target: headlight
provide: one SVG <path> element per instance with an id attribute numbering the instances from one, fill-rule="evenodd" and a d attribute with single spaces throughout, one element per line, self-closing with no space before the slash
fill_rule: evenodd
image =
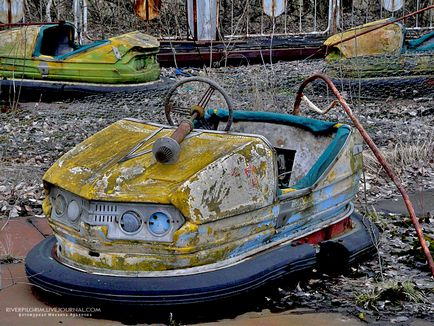
<path id="1" fill-rule="evenodd" d="M 168 233 L 171 227 L 170 220 L 169 216 L 161 212 L 157 212 L 152 214 L 149 218 L 148 223 L 148 228 L 151 233 L 156 236 L 162 236 Z"/>
<path id="2" fill-rule="evenodd" d="M 67 205 L 66 200 L 64 196 L 60 194 L 58 194 L 55 199 L 53 204 L 55 211 L 58 216 L 62 216 L 65 212 Z"/>
<path id="3" fill-rule="evenodd" d="M 72 221 L 76 221 L 81 214 L 81 208 L 79 204 L 75 200 L 71 200 L 69 204 L 68 203 L 67 213 L 67 217 Z"/>
<path id="4" fill-rule="evenodd" d="M 136 213 L 132 211 L 126 211 L 121 217 L 119 221 L 119 225 L 122 230 L 127 233 L 135 233 L 139 231 L 142 225 L 142 218 Z"/>

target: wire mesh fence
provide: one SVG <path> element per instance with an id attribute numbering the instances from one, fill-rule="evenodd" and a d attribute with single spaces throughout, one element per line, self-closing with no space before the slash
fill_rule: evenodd
<path id="1" fill-rule="evenodd" d="M 222 38 L 233 36 L 260 35 L 284 35 L 306 33 L 322 34 L 346 29 L 383 18 L 400 17 L 433 4 L 433 0 L 426 0 L 396 1 L 403 4 L 397 11 L 389 11 L 385 9 L 385 0 L 277 0 L 281 5 L 283 9 L 277 16 L 267 15 L 264 9 L 270 0 L 220 0 L 216 9 L 217 13 L 212 16 L 217 18 L 217 37 Z M 117 34 L 121 31 L 138 29 L 159 37 L 167 37 L 184 39 L 192 35 L 188 22 L 186 0 L 170 0 L 161 2 L 160 14 L 156 19 L 146 22 L 139 19 L 134 13 L 134 0 L 88 0 L 89 29 L 94 37 L 105 37 Z M 73 0 L 39 0 L 35 1 L 27 1 L 27 21 L 67 20 L 74 21 L 71 11 Z M 405 24 L 409 30 L 432 30 L 434 26 L 434 19 L 432 10 L 406 19 Z"/>

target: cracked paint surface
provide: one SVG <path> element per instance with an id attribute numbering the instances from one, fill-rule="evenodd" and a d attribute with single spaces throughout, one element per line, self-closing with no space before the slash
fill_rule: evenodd
<path id="1" fill-rule="evenodd" d="M 256 142 L 250 142 L 243 145 L 232 153 L 210 164 L 183 184 L 175 194 L 174 202 L 180 204 L 182 200 L 187 203 L 188 209 L 184 209 L 182 213 L 187 213 L 193 221 L 200 224 L 249 211 L 272 204 L 275 196 L 276 184 L 274 165 L 268 163 L 273 162 L 273 152 L 263 144 Z"/>
<path id="2" fill-rule="evenodd" d="M 355 27 L 347 31 L 334 35 L 327 39 L 323 44 L 327 46 L 335 44 L 334 47 L 330 48 L 327 59 L 332 59 L 349 58 L 361 56 L 368 56 L 386 54 L 399 54 L 404 40 L 404 34 L 402 25 L 398 23 L 392 24 L 368 33 L 340 43 L 336 44 L 339 41 L 371 29 L 377 25 L 383 24 L 387 22 L 387 19 L 381 20 Z"/>
<path id="3" fill-rule="evenodd" d="M 346 210 L 357 189 L 362 165 L 360 153 L 354 154 L 353 148 L 360 143 L 355 133 L 351 133 L 335 161 L 319 179 L 311 191 L 298 195 L 303 190 L 291 192 L 279 197 L 277 193 L 277 185 L 275 151 L 261 138 L 256 136 L 203 132 L 186 139 L 181 145 L 181 153 L 178 163 L 171 165 L 157 163 L 150 152 L 124 161 L 121 160 L 138 144 L 137 153 L 150 148 L 155 140 L 171 134 L 174 130 L 167 127 L 146 142 L 140 143 L 161 127 L 137 121 L 121 120 L 94 135 L 66 154 L 48 170 L 43 178 L 48 192 L 51 186 L 61 187 L 88 201 L 116 202 L 171 205 L 178 209 L 185 218 L 185 223 L 173 233 L 173 242 L 162 242 L 137 240 L 113 240 L 107 238 L 107 226 L 90 225 L 81 221 L 76 229 L 67 226 L 56 220 L 48 219 L 61 245 L 58 255 L 70 265 L 91 270 L 107 271 L 114 270 L 131 272 L 173 270 L 211 264 L 238 257 L 279 241 L 295 239 L 301 234 L 312 232 L 320 225 L 339 219 L 340 214 Z M 47 198 L 43 204 L 45 215 L 50 216 L 51 204 Z"/>

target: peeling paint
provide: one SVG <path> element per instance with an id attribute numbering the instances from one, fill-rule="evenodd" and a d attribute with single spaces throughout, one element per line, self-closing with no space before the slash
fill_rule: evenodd
<path id="1" fill-rule="evenodd" d="M 104 175 L 101 179 L 96 182 L 95 188 L 95 192 L 100 195 L 104 195 L 106 193 L 108 186 L 108 179 L 109 179 L 111 175 Z"/>
<path id="2" fill-rule="evenodd" d="M 277 193 L 277 170 L 275 152 L 263 138 L 255 136 L 205 132 L 192 136 L 183 142 L 179 161 L 173 165 L 158 164 L 151 155 L 143 155 L 120 162 L 138 143 L 143 148 L 149 147 L 152 142 L 171 133 L 172 129 L 164 129 L 149 140 L 145 139 L 161 127 L 128 119 L 116 123 L 94 135 L 66 154 L 44 176 L 45 185 L 59 187 L 89 201 L 114 202 L 119 204 L 138 203 L 155 206 L 164 204 L 181 212 L 184 218 L 166 243 L 143 239 L 109 238 L 107 226 L 95 225 L 83 219 L 76 230 L 50 217 L 49 221 L 62 247 L 61 258 L 70 265 L 83 268 L 87 266 L 93 270 L 131 272 L 173 270 L 212 264 L 259 251 L 263 246 L 272 246 L 313 231 L 320 225 L 339 219 L 353 209 L 350 203 L 357 190 L 361 166 L 361 155 L 353 155 L 353 148 L 359 143 L 356 133 L 352 133 L 336 159 L 318 180 L 312 189 L 295 190 L 279 197 Z M 47 198 L 42 206 L 48 217 L 52 206 Z M 333 138 L 323 137 L 321 147 Z M 309 141 L 314 142 L 316 138 L 312 135 Z"/>
<path id="3" fill-rule="evenodd" d="M 329 49 L 329 53 L 327 59 L 332 60 L 362 56 L 368 56 L 384 54 L 399 54 L 404 40 L 404 34 L 402 25 L 399 23 L 395 23 L 386 26 L 344 42 L 339 43 L 332 48 Z M 384 19 L 359 26 L 353 28 L 349 30 L 332 36 L 325 41 L 324 44 L 326 46 L 334 44 L 351 36 L 357 35 L 374 27 L 374 26 L 386 23 L 388 19 Z"/>
<path id="4" fill-rule="evenodd" d="M 80 174 L 86 172 L 90 172 L 90 170 L 84 167 L 73 167 L 75 168 L 71 168 L 69 171 L 74 174 Z"/>
<path id="5" fill-rule="evenodd" d="M 58 28 L 60 27 L 55 25 L 27 26 L 0 31 L 0 58 L 1 66 L 0 77 L 7 78 L 44 79 L 62 81 L 109 84 L 124 83 L 143 83 L 158 80 L 160 76 L 160 68 L 156 58 L 159 48 L 159 41 L 153 37 L 137 31 L 125 34 L 102 41 L 98 41 L 79 48 L 71 48 L 71 51 L 63 55 L 58 55 L 50 53 L 41 54 L 39 42 L 44 42 L 43 36 L 44 30 Z M 74 27 L 69 23 L 63 23 L 62 28 L 69 28 L 73 34 Z M 113 49 L 118 49 L 115 55 Z M 17 71 L 16 67 L 21 67 Z"/>
<path id="6" fill-rule="evenodd" d="M 273 164 L 267 164 L 272 158 L 273 153 L 262 144 L 257 142 L 248 142 L 232 153 L 209 165 L 184 183 L 179 189 L 175 196 L 174 204 L 182 202 L 186 203 L 188 207 L 182 212 L 198 223 L 204 223 L 254 209 L 270 205 L 274 199 L 275 193 L 270 189 L 275 189 L 276 183 Z M 233 177 L 234 173 L 237 177 Z"/>
<path id="7" fill-rule="evenodd" d="M 272 210 L 274 216 L 277 217 L 279 215 L 280 209 L 279 205 L 275 205 Z"/>

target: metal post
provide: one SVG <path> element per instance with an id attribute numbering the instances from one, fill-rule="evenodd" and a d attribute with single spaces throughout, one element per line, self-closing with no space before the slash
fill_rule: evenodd
<path id="1" fill-rule="evenodd" d="M 299 0 L 299 32 L 302 32 L 302 12 L 303 4 L 303 0 Z"/>
<path id="2" fill-rule="evenodd" d="M 337 26 L 338 6 L 337 4 L 338 0 L 332 0 L 331 15 L 331 23 L 330 30 L 332 34 L 336 34 L 337 32 Z"/>
<path id="3" fill-rule="evenodd" d="M 313 31 L 316 32 L 317 30 L 317 0 L 314 0 L 314 22 Z"/>

